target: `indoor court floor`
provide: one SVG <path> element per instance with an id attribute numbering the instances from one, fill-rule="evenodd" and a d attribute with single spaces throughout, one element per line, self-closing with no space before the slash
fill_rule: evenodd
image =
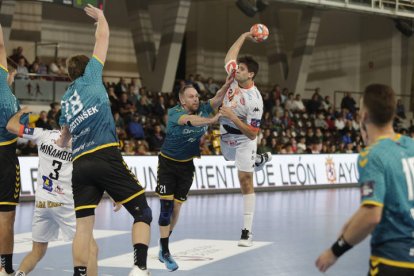
<path id="1" fill-rule="evenodd" d="M 236 275 L 241 276 L 261 275 L 284 276 L 302 276 L 321 275 L 314 266 L 314 262 L 320 253 L 335 241 L 343 224 L 359 206 L 359 190 L 355 188 L 267 192 L 257 192 L 256 209 L 253 230 L 255 245 L 249 248 L 241 248 L 237 246 L 242 223 L 242 198 L 240 194 L 202 195 L 191 195 L 183 207 L 179 222 L 170 239 L 170 249 L 180 267 L 173 275 L 222 276 Z M 96 211 L 95 236 L 100 249 L 99 254 L 99 275 L 125 276 L 129 273 L 133 260 L 130 231 L 132 220 L 125 209 L 113 214 L 110 200 L 103 200 Z M 45 257 L 30 275 L 37 276 L 69 276 L 73 274 L 72 269 L 71 244 L 61 241 L 51 242 Z M 368 270 L 369 240 L 367 239 L 340 258 L 336 265 L 323 275 L 348 276 L 366 275 Z M 31 248 L 31 224 L 34 202 L 24 202 L 18 207 L 16 216 L 14 268 L 17 269 L 18 264 Z M 148 201 L 153 211 L 152 236 L 149 252 L 148 265 L 153 275 L 171 275 L 157 259 L 158 248 L 157 243 L 159 238 L 158 227 L 159 202 L 157 197 L 148 197 Z"/>

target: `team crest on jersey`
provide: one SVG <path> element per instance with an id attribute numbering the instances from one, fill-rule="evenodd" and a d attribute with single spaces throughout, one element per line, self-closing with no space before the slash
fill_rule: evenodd
<path id="1" fill-rule="evenodd" d="M 242 96 L 240 99 L 240 103 L 241 105 L 245 105 L 245 100 Z"/>
<path id="2" fill-rule="evenodd" d="M 363 183 L 362 182 L 361 189 L 361 197 L 369 197 L 373 196 L 374 192 L 375 181 L 368 181 Z"/>
<path id="3" fill-rule="evenodd" d="M 45 176 L 42 176 L 43 182 L 43 189 L 47 190 L 48 192 L 52 192 L 53 190 L 53 181 L 49 178 Z"/>

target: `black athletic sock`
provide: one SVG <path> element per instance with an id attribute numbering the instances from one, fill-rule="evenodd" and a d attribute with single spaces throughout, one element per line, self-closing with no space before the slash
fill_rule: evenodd
<path id="1" fill-rule="evenodd" d="M 140 269 L 145 270 L 147 267 L 147 258 L 148 246 L 140 243 L 134 245 L 134 264 L 140 268 Z"/>
<path id="2" fill-rule="evenodd" d="M 169 253 L 169 237 L 165 238 L 160 238 L 160 242 L 162 251 L 162 255 L 163 254 Z"/>
<path id="3" fill-rule="evenodd" d="M 83 266 L 77 266 L 75 267 L 74 268 L 74 276 L 86 276 L 87 274 L 87 267 Z"/>
<path id="4" fill-rule="evenodd" d="M 4 267 L 5 271 L 9 274 L 10 274 L 14 272 L 12 262 L 13 254 L 5 254 L 1 255 L 1 267 Z"/>

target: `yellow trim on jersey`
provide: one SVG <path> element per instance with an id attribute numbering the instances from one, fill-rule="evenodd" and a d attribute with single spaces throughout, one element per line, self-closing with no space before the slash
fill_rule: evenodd
<path id="1" fill-rule="evenodd" d="M 0 205 L 18 205 L 18 203 L 14 202 L 0 202 Z"/>
<path id="2" fill-rule="evenodd" d="M 184 201 L 174 198 L 174 201 L 181 203 L 182 203 L 186 202 Z"/>
<path id="3" fill-rule="evenodd" d="M 137 197 L 145 192 L 145 190 L 141 190 L 141 191 L 133 195 L 122 201 L 116 203 L 119 204 L 124 204 L 128 202 Z"/>
<path id="4" fill-rule="evenodd" d="M 372 200 L 366 200 L 362 202 L 361 205 L 372 205 L 380 207 L 383 207 L 384 205 L 385 204 Z"/>
<path id="5" fill-rule="evenodd" d="M 93 59 L 94 58 L 103 65 L 104 65 L 104 62 L 95 55 L 93 55 Z"/>
<path id="6" fill-rule="evenodd" d="M 0 68 L 4 70 L 8 73 L 9 72 L 7 68 L 1 64 L 0 63 Z"/>
<path id="7" fill-rule="evenodd" d="M 84 152 L 81 154 L 75 157 L 73 160 L 74 161 L 80 157 L 87 154 L 92 153 L 101 149 L 114 146 L 118 147 L 119 145 L 119 143 L 108 143 L 110 144 L 105 144 L 97 147 L 91 150 Z"/>
<path id="8" fill-rule="evenodd" d="M 78 211 L 84 209 L 88 209 L 95 208 L 99 205 L 83 205 L 85 206 L 80 206 L 75 208 L 75 211 Z"/>
<path id="9" fill-rule="evenodd" d="M 410 268 L 414 269 L 414 263 L 410 262 L 404 262 L 391 260 L 379 257 L 373 256 L 372 257 L 371 255 L 370 260 L 374 262 L 374 261 L 391 266 L 399 267 L 404 268 Z"/>
<path id="10" fill-rule="evenodd" d="M 160 151 L 160 155 L 161 155 L 166 158 L 177 162 L 187 162 L 193 160 L 194 158 L 198 158 L 201 156 L 194 156 L 188 159 L 184 160 L 178 160 L 167 156 L 161 152 Z"/>
<path id="11" fill-rule="evenodd" d="M 173 194 L 171 195 L 162 195 L 156 192 L 156 193 L 159 197 L 161 199 L 173 200 L 174 195 Z"/>
<path id="12" fill-rule="evenodd" d="M 360 151 L 360 156 L 363 158 L 367 156 L 369 153 L 369 151 L 362 151 L 361 153 Z"/>
<path id="13" fill-rule="evenodd" d="M 10 140 L 11 141 L 0 142 L 0 146 L 4 146 L 12 144 L 17 141 L 18 138 L 14 138 L 16 139 Z"/>
<path id="14" fill-rule="evenodd" d="M 397 141 L 401 138 L 401 134 L 396 134 L 392 139 L 393 141 Z"/>
<path id="15" fill-rule="evenodd" d="M 361 159 L 359 162 L 359 166 L 363 168 L 367 165 L 368 161 L 368 159 Z"/>

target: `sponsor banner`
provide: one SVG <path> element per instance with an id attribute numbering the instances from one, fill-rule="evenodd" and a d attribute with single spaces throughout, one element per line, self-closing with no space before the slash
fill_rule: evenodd
<path id="1" fill-rule="evenodd" d="M 265 187 L 290 186 L 334 184 L 344 184 L 357 183 L 358 179 L 357 162 L 357 154 L 311 155 L 274 155 L 271 161 L 266 164 L 262 170 L 255 173 L 254 180 L 254 186 L 258 188 Z M 240 186 L 237 175 L 237 169 L 233 162 L 226 162 L 222 156 L 204 156 L 200 159 L 195 159 L 195 176 L 191 190 L 209 190 L 239 188 Z M 125 156 L 124 158 L 131 170 L 138 178 L 147 191 L 154 191 L 157 183 L 157 170 L 158 156 Z M 37 179 L 37 157 L 20 157 L 22 188 L 22 196 L 29 195 L 33 195 Z"/>

